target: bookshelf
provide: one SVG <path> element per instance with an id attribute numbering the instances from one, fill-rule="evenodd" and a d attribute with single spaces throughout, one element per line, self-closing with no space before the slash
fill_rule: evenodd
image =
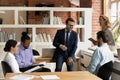
<path id="1" fill-rule="evenodd" d="M 90 44 L 88 40 L 89 37 L 91 37 L 92 25 L 92 9 L 90 8 L 78 8 L 62 7 L 0 7 L 0 10 L 3 11 L 8 12 L 6 11 L 11 11 L 12 15 L 12 18 L 8 15 L 9 17 L 7 18 L 11 18 L 11 20 L 7 21 L 10 23 L 5 23 L 3 18 L 3 22 L 4 22 L 1 26 L 0 24 L 0 29 L 2 30 L 6 29 L 10 29 L 15 30 L 10 32 L 12 33 L 13 32 L 17 30 L 15 29 L 19 29 L 21 30 L 19 34 L 19 38 L 21 36 L 20 34 L 21 32 L 26 30 L 26 28 L 27 28 L 31 29 L 32 41 L 31 45 L 32 45 L 33 48 L 36 48 L 36 45 L 42 45 L 41 47 L 41 49 L 43 45 L 49 47 L 53 47 L 52 44 L 52 42 L 36 42 L 35 38 L 36 32 L 37 34 L 37 29 L 40 28 L 52 29 L 57 28 L 63 28 L 65 27 L 64 23 L 60 24 L 54 22 L 56 21 L 54 21 L 56 17 L 57 17 L 60 19 L 62 23 L 63 19 L 61 17 L 61 20 L 59 15 L 58 17 L 56 13 L 60 13 L 65 12 L 65 13 L 78 12 L 82 13 L 82 15 L 80 14 L 76 20 L 76 24 L 75 28 L 80 29 L 80 33 L 78 34 L 80 34 L 82 39 L 79 43 L 79 45 L 83 48 L 85 44 L 88 46 L 90 46 Z M 38 24 L 34 23 L 30 24 L 25 24 L 27 23 L 26 12 L 34 12 L 37 11 L 47 11 L 49 14 L 49 24 Z M 4 42 L 0 42 L 0 45 L 4 46 Z M 19 39 L 21 38 L 17 39 L 17 41 L 21 40 Z M 0 16 L 2 16 L 1 13 Z M 18 36 L 17 33 L 16 36 Z M 21 18 L 22 16 L 22 20 Z M 84 22 L 81 22 L 82 21 Z M 85 47 L 86 49 L 86 46 Z"/>

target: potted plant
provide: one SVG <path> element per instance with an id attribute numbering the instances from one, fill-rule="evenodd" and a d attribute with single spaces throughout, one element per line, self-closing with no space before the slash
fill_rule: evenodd
<path id="1" fill-rule="evenodd" d="M 2 24 L 3 20 L 4 19 L 0 18 L 0 24 Z"/>

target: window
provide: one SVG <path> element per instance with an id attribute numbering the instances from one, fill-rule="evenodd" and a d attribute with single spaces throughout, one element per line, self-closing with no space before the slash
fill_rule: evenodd
<path id="1" fill-rule="evenodd" d="M 114 1 L 111 5 L 110 15 L 110 19 L 111 23 L 114 23 L 117 19 L 117 5 Z"/>
<path id="2" fill-rule="evenodd" d="M 117 21 L 118 23 L 119 19 L 120 7 L 119 9 L 120 5 L 120 0 L 111 0 L 110 3 L 110 17 L 111 23 L 115 23 Z"/>
<path id="3" fill-rule="evenodd" d="M 120 0 L 104 0 L 104 14 L 108 16 L 109 16 L 111 22 L 113 26 L 112 30 L 113 30 L 114 35 L 114 39 L 115 39 L 117 45 L 120 46 Z"/>

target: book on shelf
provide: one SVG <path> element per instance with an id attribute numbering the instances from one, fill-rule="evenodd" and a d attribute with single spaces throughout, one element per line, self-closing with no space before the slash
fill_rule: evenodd
<path id="1" fill-rule="evenodd" d="M 48 42 L 52 42 L 50 34 L 47 35 L 48 38 Z"/>
<path id="2" fill-rule="evenodd" d="M 5 41 L 3 39 L 3 31 L 0 31 L 0 42 L 1 42 Z"/>
<path id="3" fill-rule="evenodd" d="M 40 40 L 39 35 L 35 35 L 35 41 L 40 42 Z"/>
<path id="4" fill-rule="evenodd" d="M 42 35 L 44 42 L 48 42 L 46 33 L 43 32 Z"/>
<path id="5" fill-rule="evenodd" d="M 9 39 L 8 36 L 8 34 L 6 32 L 4 38 L 5 38 L 5 42 Z"/>
<path id="6" fill-rule="evenodd" d="M 9 39 L 14 39 L 15 41 L 15 33 L 11 33 L 13 34 L 9 34 Z"/>
<path id="7" fill-rule="evenodd" d="M 22 16 L 19 16 L 20 20 L 20 24 L 26 24 L 26 23 Z"/>
<path id="8" fill-rule="evenodd" d="M 9 40 L 10 39 L 14 39 L 15 41 L 16 37 L 16 33 L 10 33 L 12 34 L 7 33 L 4 31 L 0 31 L 0 42 L 5 42 Z"/>
<path id="9" fill-rule="evenodd" d="M 35 40 L 38 42 L 52 42 L 52 40 L 50 34 L 48 34 L 44 32 L 42 33 L 36 34 Z"/>
<path id="10" fill-rule="evenodd" d="M 40 42 L 44 42 L 42 35 L 42 33 L 39 33 L 39 36 Z"/>
<path id="11" fill-rule="evenodd" d="M 53 17 L 53 24 L 57 24 L 56 17 Z"/>
<path id="12" fill-rule="evenodd" d="M 60 17 L 57 16 L 53 18 L 53 24 L 62 24 L 62 21 Z"/>
<path id="13" fill-rule="evenodd" d="M 44 17 L 42 21 L 43 24 L 49 24 L 50 22 L 50 18 L 48 17 Z"/>
<path id="14" fill-rule="evenodd" d="M 60 17 L 56 16 L 54 16 L 53 19 L 53 24 L 62 24 L 62 21 Z M 44 17 L 42 21 L 43 24 L 50 24 L 50 18 L 48 17 Z"/>

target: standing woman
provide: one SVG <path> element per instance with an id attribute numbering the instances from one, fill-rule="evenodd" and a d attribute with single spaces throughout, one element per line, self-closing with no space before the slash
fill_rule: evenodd
<path id="1" fill-rule="evenodd" d="M 3 61 L 7 62 L 10 67 L 11 67 L 12 71 L 16 73 L 20 72 L 19 69 L 19 67 L 14 55 L 18 50 L 18 48 L 17 41 L 13 40 L 8 40 L 5 45 L 4 51 L 7 52 L 5 56 Z"/>
<path id="2" fill-rule="evenodd" d="M 102 31 L 106 32 L 106 34 L 108 37 L 108 44 L 110 48 L 111 51 L 115 51 L 116 50 L 114 37 L 112 32 L 111 29 L 112 27 L 108 17 L 103 15 L 102 14 L 99 18 L 99 21 Z"/>

